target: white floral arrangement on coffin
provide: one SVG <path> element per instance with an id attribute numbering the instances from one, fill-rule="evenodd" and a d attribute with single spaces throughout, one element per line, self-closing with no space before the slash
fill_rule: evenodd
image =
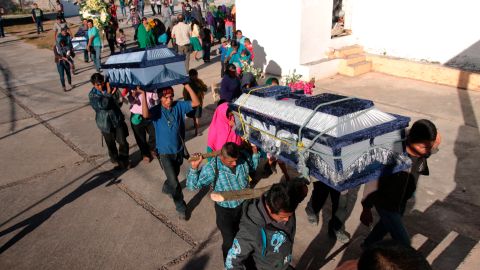
<path id="1" fill-rule="evenodd" d="M 246 61 L 242 61 L 242 72 L 247 73 L 247 72 L 252 73 L 252 74 L 255 78 L 257 80 L 262 77 L 262 69 L 254 67 L 254 63 L 253 61 L 249 63 Z"/>
<path id="2" fill-rule="evenodd" d="M 95 27 L 100 28 L 98 29 L 103 29 L 107 26 L 111 16 L 109 10 L 107 3 L 102 0 L 86 0 L 80 4 L 80 9 L 79 13 L 82 19 L 92 19 Z"/>

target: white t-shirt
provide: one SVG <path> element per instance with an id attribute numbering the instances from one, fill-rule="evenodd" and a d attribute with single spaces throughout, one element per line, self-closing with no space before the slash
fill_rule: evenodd
<path id="1" fill-rule="evenodd" d="M 183 22 L 179 22 L 173 27 L 172 32 L 172 36 L 175 38 L 176 42 L 179 46 L 183 46 L 189 44 L 190 44 L 191 29 L 189 25 L 188 25 Z"/>

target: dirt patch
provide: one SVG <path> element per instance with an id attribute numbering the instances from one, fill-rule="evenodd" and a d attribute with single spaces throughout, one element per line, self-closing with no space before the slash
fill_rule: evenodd
<path id="1" fill-rule="evenodd" d="M 55 43 L 54 33 L 53 28 L 53 24 L 56 22 L 52 20 L 50 21 L 46 21 L 42 24 L 45 32 L 37 34 L 36 25 L 33 23 L 29 24 L 9 26 L 5 27 L 5 31 L 18 37 L 26 42 L 34 45 L 40 48 L 44 48 L 48 49 L 52 48 Z M 69 23 L 69 26 L 73 34 L 77 32 L 79 25 L 75 24 Z"/>

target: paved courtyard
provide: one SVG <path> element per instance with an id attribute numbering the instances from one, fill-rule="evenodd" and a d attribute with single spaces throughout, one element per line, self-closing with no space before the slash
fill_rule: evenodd
<path id="1" fill-rule="evenodd" d="M 172 200 L 160 191 L 165 177 L 157 161 L 139 164 L 140 156 L 131 131 L 128 138 L 135 167 L 123 173 L 113 171 L 94 120 L 94 113 L 88 102 L 87 94 L 91 88 L 89 77 L 94 71 L 92 63 L 83 63 L 80 56 L 76 57 L 78 74 L 73 77 L 74 90 L 64 93 L 61 89 L 52 51 L 34 47 L 12 36 L 0 40 L 0 165 L 0 269 L 222 269 L 221 236 L 216 228 L 213 202 L 209 199 L 207 190 L 196 192 L 184 191 L 189 209 L 193 209 L 190 221 L 178 220 Z M 477 269 L 480 264 L 480 188 L 479 182 L 480 138 L 479 126 L 480 112 L 480 93 L 374 73 L 370 73 L 354 78 L 338 76 L 317 81 L 315 93 L 330 92 L 370 99 L 383 111 L 410 116 L 412 120 L 427 118 L 435 122 L 443 136 L 441 151 L 429 159 L 431 175 L 420 179 L 418 189 L 405 217 L 407 228 L 413 239 L 413 246 L 423 252 L 435 269 Z M 293 263 L 299 269 L 334 269 L 340 262 L 360 256 L 359 245 L 370 229 L 359 223 L 361 188 L 348 192 L 350 214 L 345 227 L 353 238 L 348 245 L 329 240 L 323 221 L 317 226 L 308 224 L 304 210 L 306 199 L 297 210 L 297 237 L 295 241 Z M 192 122 L 187 122 L 187 145 L 190 152 L 202 152 L 205 148 L 207 130 L 214 108 L 212 97 L 209 93 L 204 104 L 206 108 L 201 123 L 202 136 L 193 137 Z M 198 69 L 201 78 L 209 85 L 219 82 L 220 64 L 217 55 L 210 64 L 192 61 L 190 67 Z M 261 185 L 278 181 L 282 175 L 275 174 L 268 179 L 262 179 Z M 330 210 L 328 201 L 322 214 L 328 222 Z M 179 178 L 184 179 L 188 164 L 184 164 Z M 181 97 L 181 88 L 176 87 L 176 97 Z M 124 113 L 128 115 L 127 106 L 123 106 Z"/>

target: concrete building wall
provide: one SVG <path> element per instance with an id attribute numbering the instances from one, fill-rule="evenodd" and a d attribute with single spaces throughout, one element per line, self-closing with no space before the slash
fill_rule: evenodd
<path id="1" fill-rule="evenodd" d="M 328 49 L 358 44 L 363 46 L 367 52 L 414 60 L 423 60 L 440 63 L 452 67 L 480 71 L 480 33 L 475 29 L 480 23 L 478 12 L 480 8 L 480 1 L 468 0 L 447 1 L 429 0 L 406 0 L 402 1 L 384 0 L 343 0 L 346 28 L 352 30 L 352 35 L 331 39 L 330 35 L 333 0 L 300 0 L 296 1 L 278 0 L 242 0 L 237 2 L 237 27 L 244 31 L 245 35 L 257 41 L 256 51 L 262 52 L 265 56 L 257 66 L 266 67 L 271 60 L 277 63 L 276 68 L 267 68 L 266 72 L 287 74 L 289 70 L 296 69 L 309 76 L 307 70 L 312 69 L 312 63 L 326 61 Z"/>
<path id="2" fill-rule="evenodd" d="M 325 58 L 329 46 L 331 29 L 331 18 L 333 2 L 332 0 L 325 1 L 311 0 L 298 1 L 302 4 L 301 11 L 301 40 L 300 63 L 304 64 L 321 59 Z"/>
<path id="3" fill-rule="evenodd" d="M 255 66 L 263 68 L 266 68 L 266 72 L 274 74 L 286 74 L 291 70 L 295 69 L 300 64 L 301 40 L 302 31 L 301 6 L 292 1 L 280 0 L 242 0 L 236 2 L 237 14 L 237 28 L 242 30 L 243 34 L 251 39 L 254 46 L 255 60 Z"/>
<path id="4" fill-rule="evenodd" d="M 366 50 L 373 53 L 410 59 L 444 63 L 454 62 L 461 68 L 461 62 L 472 61 L 464 58 L 473 57 L 480 66 L 480 46 L 475 44 L 480 40 L 480 33 L 475 29 L 480 23 L 480 17 L 478 13 L 480 9 L 480 1 L 468 0 L 445 1 L 431 0 L 424 0 L 420 1 L 414 0 L 395 1 L 387 0 L 354 0 L 352 15 L 352 29 L 354 34 L 358 39 L 359 44 L 364 46 Z"/>

